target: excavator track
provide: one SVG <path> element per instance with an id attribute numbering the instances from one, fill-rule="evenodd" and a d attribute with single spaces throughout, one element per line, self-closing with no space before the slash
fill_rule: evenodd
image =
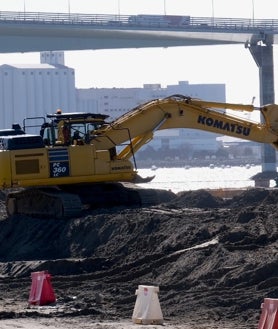
<path id="1" fill-rule="evenodd" d="M 123 183 L 123 188 L 124 188 L 137 194 L 140 201 L 140 206 L 143 207 L 153 206 L 161 203 L 170 201 L 173 198 L 177 196 L 173 193 L 173 192 L 161 189 L 145 188 L 142 187 L 132 183 Z"/>
<path id="2" fill-rule="evenodd" d="M 77 216 L 81 214 L 82 209 L 82 205 L 78 195 L 63 192 L 57 189 L 29 189 L 10 193 L 7 196 L 6 204 L 6 208 L 8 216 L 12 216 L 18 214 L 46 218 L 63 218 Z"/>
<path id="3" fill-rule="evenodd" d="M 73 185 L 51 188 L 32 188 L 9 193 L 6 198 L 6 209 L 8 216 L 19 215 L 24 215 L 42 218 L 68 218 L 83 215 L 81 210 L 122 206 L 128 206 L 146 207 L 169 201 L 175 196 L 173 192 L 162 190 L 143 188 L 132 183 L 102 183 L 98 184 Z"/>
<path id="4" fill-rule="evenodd" d="M 88 209 L 103 208 L 119 206 L 128 206 L 146 207 L 159 204 L 159 203 L 166 202 L 175 197 L 175 194 L 170 191 L 155 189 L 141 187 L 133 183 L 127 182 L 116 183 L 110 182 L 112 183 L 102 183 L 79 185 L 71 185 L 62 187 L 65 192 L 78 194 L 84 208 Z"/>
<path id="5" fill-rule="evenodd" d="M 153 189 L 143 188 L 140 187 L 132 183 L 123 183 L 123 188 L 124 188 L 137 194 L 140 201 L 140 206 L 145 207 L 155 205 L 159 203 L 159 199 L 157 193 L 157 191 Z"/>

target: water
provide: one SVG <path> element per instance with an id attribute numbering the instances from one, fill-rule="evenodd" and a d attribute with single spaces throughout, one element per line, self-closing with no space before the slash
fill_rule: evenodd
<path id="1" fill-rule="evenodd" d="M 152 188 L 171 190 L 176 193 L 182 191 L 195 190 L 204 188 L 208 189 L 223 188 L 231 188 L 254 187 L 254 181 L 250 178 L 256 174 L 261 172 L 261 166 L 236 166 L 232 167 L 216 167 L 212 168 L 208 167 L 177 168 L 159 168 L 155 170 L 149 169 L 139 169 L 138 173 L 143 177 L 156 175 L 153 181 L 145 184 L 141 184 L 141 186 Z M 270 180 L 270 186 L 274 186 L 275 182 Z"/>

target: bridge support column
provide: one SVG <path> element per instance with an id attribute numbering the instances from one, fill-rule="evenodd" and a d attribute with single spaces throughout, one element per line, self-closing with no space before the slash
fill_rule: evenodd
<path id="1" fill-rule="evenodd" d="M 259 69 L 260 105 L 270 104 L 275 102 L 274 81 L 273 48 L 273 44 L 252 44 L 248 45 L 249 50 Z M 275 179 L 277 175 L 276 168 L 276 156 L 275 149 L 271 145 L 267 144 L 262 144 L 262 172 L 252 177 L 255 181 L 255 186 L 268 187 L 271 179 Z"/>

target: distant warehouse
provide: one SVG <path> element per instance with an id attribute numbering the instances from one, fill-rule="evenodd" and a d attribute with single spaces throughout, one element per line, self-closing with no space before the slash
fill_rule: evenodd
<path id="1" fill-rule="evenodd" d="M 42 57 L 42 64 L 15 64 L 9 65 L 5 64 L 0 66 L 0 98 L 1 102 L 0 113 L 0 128 L 9 128 L 13 122 L 22 124 L 24 117 L 43 116 L 47 113 L 51 113 L 58 108 L 62 108 L 71 111 L 76 110 L 75 81 L 74 70 L 59 63 L 59 58 L 52 58 L 52 64 L 51 59 Z M 50 63 L 45 62 L 48 60 Z"/>

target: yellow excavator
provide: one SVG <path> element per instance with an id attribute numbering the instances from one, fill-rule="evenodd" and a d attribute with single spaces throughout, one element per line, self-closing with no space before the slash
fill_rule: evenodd
<path id="1" fill-rule="evenodd" d="M 179 128 L 188 128 L 199 129 L 252 141 L 271 144 L 277 149 L 278 143 L 278 105 L 273 104 L 256 108 L 252 105 L 232 104 L 199 100 L 181 95 L 174 95 L 165 98 L 152 100 L 133 109 L 111 122 L 107 122 L 108 116 L 100 114 L 82 113 L 64 113 L 60 111 L 46 116 L 40 125 L 40 134 L 30 134 L 26 132 L 28 126 L 24 120 L 23 128 L 15 124 L 12 129 L 0 130 L 0 189 L 5 192 L 7 213 L 9 216 L 17 214 L 59 218 L 75 216 L 88 207 L 103 207 L 120 204 L 127 205 L 134 204 L 143 205 L 152 202 L 152 197 L 148 190 L 140 188 L 135 184 L 150 180 L 153 177 L 142 178 L 137 174 L 135 154 L 140 148 L 151 140 L 155 131 L 164 129 Z M 233 113 L 240 111 L 259 111 L 264 122 L 259 124 L 225 112 L 228 108 Z"/>

